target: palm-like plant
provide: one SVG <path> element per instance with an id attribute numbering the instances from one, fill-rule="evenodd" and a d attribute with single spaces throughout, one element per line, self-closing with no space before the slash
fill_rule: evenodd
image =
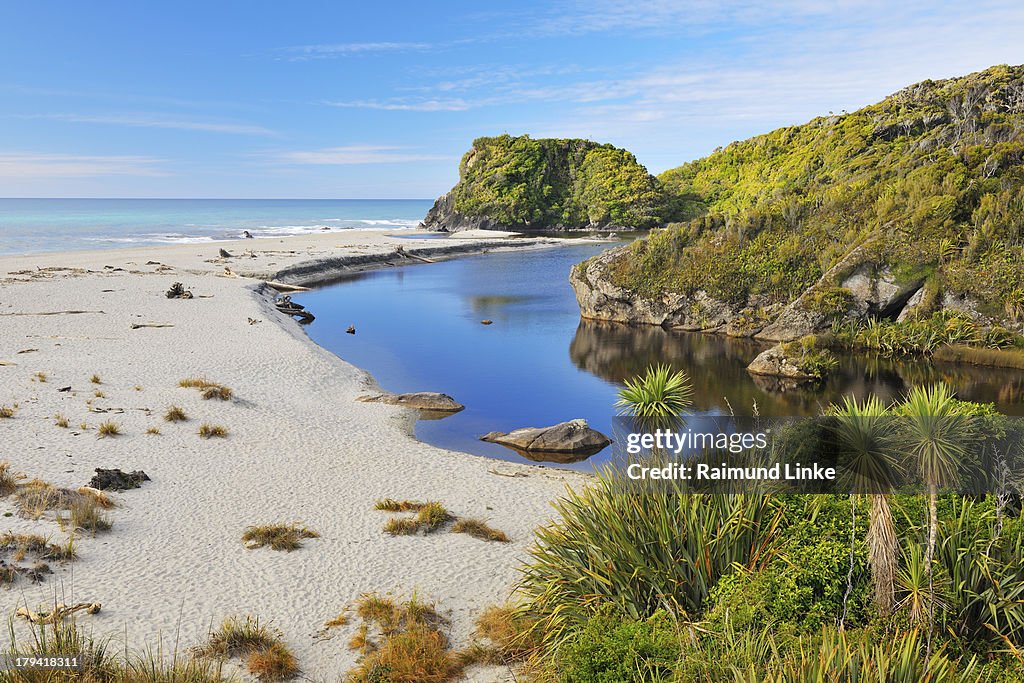
<path id="1" fill-rule="evenodd" d="M 928 493 L 928 539 L 925 558 L 925 569 L 932 598 L 928 614 L 930 626 L 934 618 L 933 562 L 937 535 L 937 505 L 938 489 L 954 482 L 962 461 L 967 453 L 967 436 L 964 421 L 959 418 L 957 404 L 950 389 L 941 383 L 930 387 L 916 387 L 906 396 L 900 409 L 904 440 L 903 446 L 908 457 L 926 485 Z"/>
<path id="2" fill-rule="evenodd" d="M 667 364 L 649 366 L 644 375 L 626 380 L 625 385 L 619 392 L 619 399 L 615 405 L 619 415 L 633 418 L 639 428 L 646 430 L 669 428 L 677 424 L 681 418 L 692 406 L 693 392 L 692 385 L 686 372 L 681 370 L 675 371 Z"/>
<path id="3" fill-rule="evenodd" d="M 851 491 L 866 494 L 870 500 L 869 524 L 867 536 L 868 560 L 873 582 L 873 599 L 880 613 L 887 616 L 894 606 L 894 582 L 898 550 L 895 528 L 887 494 L 891 487 L 898 464 L 894 447 L 894 422 L 890 413 L 877 397 L 871 397 L 861 403 L 847 396 L 842 405 L 834 410 L 836 432 L 846 457 L 847 470 L 853 477 Z"/>

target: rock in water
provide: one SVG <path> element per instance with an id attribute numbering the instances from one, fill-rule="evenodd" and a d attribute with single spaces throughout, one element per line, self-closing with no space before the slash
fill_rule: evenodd
<path id="1" fill-rule="evenodd" d="M 810 381 L 817 377 L 801 368 L 799 358 L 786 353 L 786 345 L 780 344 L 768 349 L 759 354 L 750 364 L 747 368 L 748 372 L 754 375 L 768 376 L 800 381 Z"/>
<path id="2" fill-rule="evenodd" d="M 607 436 L 589 427 L 585 419 L 577 419 L 547 427 L 537 428 L 521 428 L 508 433 L 492 432 L 482 436 L 481 440 L 486 441 L 529 453 L 596 453 L 612 442 Z"/>
<path id="3" fill-rule="evenodd" d="M 381 403 L 399 405 L 424 411 L 440 413 L 455 413 L 463 410 L 464 406 L 456 401 L 449 395 L 436 392 L 415 392 L 402 394 L 380 394 L 358 397 L 357 401 L 364 402 Z"/>
<path id="4" fill-rule="evenodd" d="M 89 482 L 87 486 L 100 490 L 114 490 L 118 491 L 139 488 L 144 481 L 151 481 L 150 477 L 142 470 L 126 473 L 118 469 L 107 469 L 95 468 L 96 473 Z"/>

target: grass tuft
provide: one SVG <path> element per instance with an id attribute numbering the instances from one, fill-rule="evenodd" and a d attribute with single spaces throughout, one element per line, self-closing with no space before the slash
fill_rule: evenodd
<path id="1" fill-rule="evenodd" d="M 303 539 L 319 538 L 318 533 L 298 524 L 274 524 L 270 525 L 251 526 L 246 529 L 242 536 L 242 540 L 248 549 L 255 549 L 263 547 L 269 547 L 274 550 L 290 552 L 301 548 Z"/>
<path id="2" fill-rule="evenodd" d="M 93 394 L 95 398 L 106 398 L 106 394 L 102 390 L 96 389 Z"/>
<path id="3" fill-rule="evenodd" d="M 0 419 L 9 419 L 14 417 L 16 410 L 15 408 L 10 406 L 4 405 L 0 405 Z"/>
<path id="4" fill-rule="evenodd" d="M 279 641 L 281 637 L 262 623 L 256 617 L 248 616 L 243 619 L 236 617 L 230 617 L 224 620 L 219 628 L 210 632 L 205 644 L 195 649 L 196 656 L 226 659 L 231 657 L 244 656 L 256 651 L 266 650 Z"/>
<path id="5" fill-rule="evenodd" d="M 186 388 L 195 388 L 200 390 L 203 398 L 207 400 L 214 399 L 218 399 L 224 401 L 230 400 L 233 395 L 233 391 L 229 387 L 213 382 L 201 377 L 193 377 L 184 379 L 179 381 L 179 387 Z"/>
<path id="6" fill-rule="evenodd" d="M 98 374 L 93 374 L 90 379 L 90 382 L 97 385 L 102 384 L 102 380 Z"/>
<path id="7" fill-rule="evenodd" d="M 228 429 L 222 426 L 209 424 L 210 423 L 202 423 L 199 428 L 198 432 L 199 436 L 205 439 L 216 438 L 226 438 L 228 435 Z"/>
<path id="8" fill-rule="evenodd" d="M 63 415 L 58 413 L 54 417 L 54 422 L 55 426 L 62 428 L 68 428 L 70 424 L 68 419 Z"/>
<path id="9" fill-rule="evenodd" d="M 15 492 L 17 489 L 18 476 L 10 470 L 10 464 L 7 462 L 0 462 L 0 497 L 5 497 Z"/>
<path id="10" fill-rule="evenodd" d="M 260 681 L 270 682 L 287 680 L 296 676 L 299 670 L 296 657 L 292 651 L 281 642 L 275 642 L 267 648 L 251 652 L 246 661 L 246 665 L 250 673 L 254 675 Z"/>
<path id="11" fill-rule="evenodd" d="M 348 673 L 347 680 L 362 683 L 381 680 L 380 675 L 385 672 L 386 680 L 395 683 L 443 683 L 454 679 L 462 673 L 463 662 L 450 648 L 449 642 L 442 630 L 448 623 L 431 605 L 419 602 L 414 598 L 403 604 L 397 604 L 390 599 L 371 594 L 362 596 L 357 603 L 357 613 L 364 622 L 349 644 L 350 648 L 361 650 L 363 656 L 358 666 Z M 384 636 L 378 640 L 370 636 L 371 626 Z"/>
<path id="12" fill-rule="evenodd" d="M 487 523 L 479 519 L 472 518 L 470 519 L 460 519 L 453 525 L 452 530 L 455 533 L 463 533 L 482 540 L 495 542 L 506 543 L 510 542 L 510 538 L 502 531 L 489 526 Z"/>
<path id="13" fill-rule="evenodd" d="M 388 498 L 376 500 L 375 507 L 376 510 L 392 512 L 399 512 L 418 511 L 427 504 L 408 500 L 399 501 Z"/>
<path id="14" fill-rule="evenodd" d="M 146 433 L 148 435 L 160 435 L 161 431 L 159 427 L 155 426 L 150 426 L 152 427 L 147 428 Z"/>
<path id="15" fill-rule="evenodd" d="M 120 427 L 118 424 L 112 421 L 105 421 L 100 423 L 97 429 L 97 438 L 108 437 L 113 437 L 121 434 Z"/>
<path id="16" fill-rule="evenodd" d="M 46 372 L 40 371 L 35 373 L 33 377 L 37 381 L 41 383 L 46 383 L 48 380 L 48 376 Z"/>
<path id="17" fill-rule="evenodd" d="M 178 422 L 187 421 L 188 418 L 184 410 L 178 406 L 172 406 L 167 409 L 164 416 L 164 420 L 168 422 Z"/>
<path id="18" fill-rule="evenodd" d="M 57 520 L 62 529 L 74 531 L 81 530 L 90 532 L 94 535 L 100 532 L 109 530 L 113 524 L 103 511 L 105 506 L 95 497 L 88 495 L 82 495 L 70 504 L 67 518 L 59 513 Z"/>

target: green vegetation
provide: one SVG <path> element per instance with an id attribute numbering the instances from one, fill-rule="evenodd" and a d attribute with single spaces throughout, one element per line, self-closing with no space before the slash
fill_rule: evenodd
<path id="1" fill-rule="evenodd" d="M 476 139 L 460 163 L 460 180 L 452 191 L 455 212 L 470 217 L 485 217 L 502 226 L 533 229 L 559 227 L 618 226 L 645 228 L 661 224 L 685 209 L 679 202 L 669 202 L 658 181 L 628 151 L 582 139 L 536 139 L 504 135 Z"/>
<path id="2" fill-rule="evenodd" d="M 700 214 L 632 244 L 611 270 L 612 281 L 649 297 L 669 291 L 690 295 L 700 290 L 737 307 L 789 303 L 837 266 L 807 304 L 828 316 L 842 316 L 849 302 L 839 283 L 861 262 L 884 267 L 905 278 L 926 281 L 928 293 L 919 312 L 927 317 L 941 305 L 943 295 L 968 296 L 983 317 L 1012 324 L 1024 318 L 1024 93 L 1024 67 L 997 66 L 959 79 L 921 82 L 861 110 L 824 117 L 728 145 L 709 156 L 663 173 L 658 180 L 675 201 L 699 207 Z"/>

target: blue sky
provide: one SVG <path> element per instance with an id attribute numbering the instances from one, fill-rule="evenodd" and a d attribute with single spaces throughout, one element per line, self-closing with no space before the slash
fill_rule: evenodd
<path id="1" fill-rule="evenodd" d="M 193 197 L 433 197 L 447 190 L 457 179 L 457 161 L 474 137 L 501 133 L 590 138 L 626 147 L 655 173 L 708 153 L 717 146 L 832 111 L 858 108 L 917 80 L 958 75 L 999 63 L 1024 64 L 1024 3 L 998 1 L 965 3 L 797 0 L 776 2 L 601 0 L 561 2 L 190 2 L 51 2 L 6 2 L 0 13 L 0 196 Z"/>

